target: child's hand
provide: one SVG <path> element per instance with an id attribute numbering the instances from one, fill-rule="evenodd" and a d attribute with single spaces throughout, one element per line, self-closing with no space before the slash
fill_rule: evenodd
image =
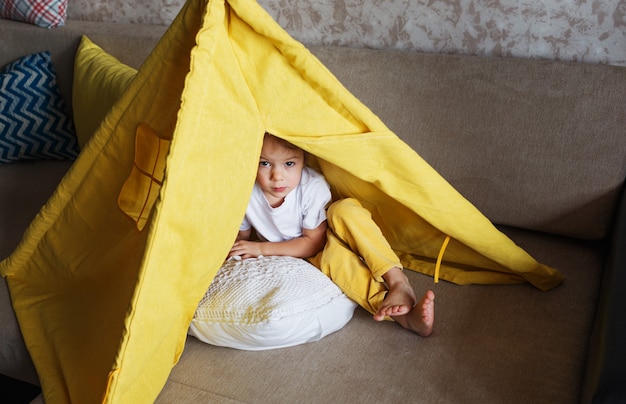
<path id="1" fill-rule="evenodd" d="M 254 258 L 261 256 L 290 256 L 298 258 L 307 258 L 313 256 L 323 249 L 326 239 L 326 229 L 327 227 L 326 220 L 314 229 L 303 229 L 303 235 L 286 241 L 273 242 L 249 241 L 249 234 L 240 233 L 229 253 L 229 257 L 235 256 L 239 256 L 243 259 Z"/>
<path id="2" fill-rule="evenodd" d="M 262 255 L 261 248 L 262 243 L 253 241 L 243 240 L 237 240 L 233 245 L 229 253 L 229 257 L 235 256 L 239 256 L 244 259 L 251 258 L 255 258 Z"/>

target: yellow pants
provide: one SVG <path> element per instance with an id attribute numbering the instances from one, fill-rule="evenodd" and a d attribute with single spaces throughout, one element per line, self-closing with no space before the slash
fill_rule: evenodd
<path id="1" fill-rule="evenodd" d="M 394 267 L 402 268 L 402 264 L 394 252 L 367 210 L 355 199 L 347 198 L 334 202 L 329 208 L 327 214 L 328 220 L 327 241 L 324 249 L 309 260 L 314 265 L 330 278 L 347 296 L 372 314 L 376 312 L 383 300 L 387 291 L 382 275 Z"/>

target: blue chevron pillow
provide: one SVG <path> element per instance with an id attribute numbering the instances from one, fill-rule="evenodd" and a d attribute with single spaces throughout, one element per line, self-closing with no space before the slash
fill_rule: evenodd
<path id="1" fill-rule="evenodd" d="M 49 52 L 42 52 L 23 57 L 11 63 L 0 70 L 0 163 L 8 163 L 25 160 L 54 159 L 60 160 L 73 159 L 78 155 L 79 149 L 72 120 L 65 114 L 65 104 L 58 89 L 55 72 Z"/>

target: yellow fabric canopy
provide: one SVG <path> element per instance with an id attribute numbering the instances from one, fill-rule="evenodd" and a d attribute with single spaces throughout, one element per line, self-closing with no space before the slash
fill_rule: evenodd
<path id="1" fill-rule="evenodd" d="M 183 350 L 188 326 L 197 305 L 226 256 L 238 230 L 254 182 L 263 135 L 266 130 L 288 140 L 316 156 L 313 162 L 328 178 L 335 197 L 354 196 L 369 209 L 407 268 L 430 274 L 446 236 L 452 237 L 443 257 L 440 278 L 461 284 L 477 283 L 490 284 L 528 282 L 545 291 L 562 282 L 561 273 L 540 264 L 499 231 L 410 148 L 391 132 L 371 111 L 345 89 L 327 69 L 299 43 L 290 37 L 252 0 L 189 0 L 50 199 L 30 226 L 19 248 L 0 265 L 0 271 L 7 279 L 18 319 L 49 403 L 153 402 Z"/>

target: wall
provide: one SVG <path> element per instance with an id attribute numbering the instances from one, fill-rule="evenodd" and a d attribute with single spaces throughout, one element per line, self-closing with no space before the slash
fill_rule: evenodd
<path id="1" fill-rule="evenodd" d="M 626 0 L 370 0 L 365 3 L 361 0 L 259 0 L 260 4 L 293 36 L 304 43 L 318 43 L 379 48 L 383 47 L 445 53 L 462 53 L 494 56 L 542 58 L 591 63 L 604 63 L 626 66 Z M 131 3 L 126 0 L 69 0 L 68 18 L 169 25 L 182 6 L 185 0 L 136 0 Z"/>

